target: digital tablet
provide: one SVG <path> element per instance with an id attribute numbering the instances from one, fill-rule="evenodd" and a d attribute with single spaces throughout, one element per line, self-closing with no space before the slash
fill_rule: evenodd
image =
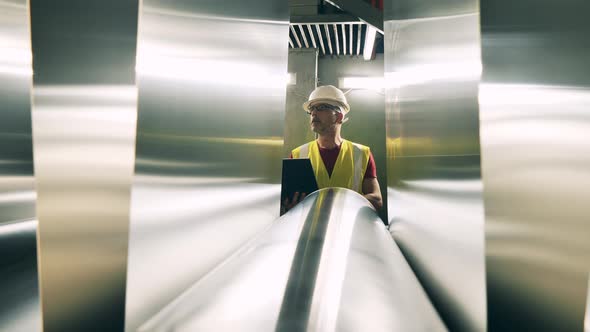
<path id="1" fill-rule="evenodd" d="M 295 192 L 310 194 L 318 189 L 317 183 L 315 177 L 311 163 L 309 159 L 283 159 L 281 197 L 281 204 L 287 198 L 292 199 Z M 282 207 L 280 211 L 283 211 Z"/>

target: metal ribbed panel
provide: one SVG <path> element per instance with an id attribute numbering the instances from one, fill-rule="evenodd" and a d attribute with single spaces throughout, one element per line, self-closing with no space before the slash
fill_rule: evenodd
<path id="1" fill-rule="evenodd" d="M 345 23 L 339 23 L 305 24 L 301 23 L 291 24 L 291 28 L 289 34 L 289 48 L 307 48 L 311 47 L 320 49 L 320 56 L 330 55 L 335 56 L 357 56 L 362 55 L 366 29 L 367 25 L 361 22 L 349 22 Z"/>

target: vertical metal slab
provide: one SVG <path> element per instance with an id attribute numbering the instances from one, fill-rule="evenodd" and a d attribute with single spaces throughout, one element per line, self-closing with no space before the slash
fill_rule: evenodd
<path id="1" fill-rule="evenodd" d="M 590 220 L 588 206 L 590 198 L 590 110 L 590 20 L 590 2 L 583 0 L 556 1 L 508 0 L 482 0 L 481 7 L 483 75 L 480 93 L 482 157 L 482 169 L 484 176 L 486 223 L 486 253 L 489 331 L 583 331 L 590 257 Z"/>
<path id="2" fill-rule="evenodd" d="M 0 1 L 0 331 L 39 331 L 41 327 L 41 315 L 38 292 L 36 235 L 37 221 L 35 217 L 35 205 L 36 197 L 34 184 L 31 121 L 31 101 L 32 61 L 30 40 L 28 2 L 24 0 Z"/>
<path id="3" fill-rule="evenodd" d="M 485 267 L 484 262 L 484 217 L 480 168 L 479 126 L 477 96 L 481 71 L 478 2 L 474 0 L 450 1 L 398 1 L 390 0 L 385 2 L 385 42 L 386 118 L 388 170 L 388 210 L 391 232 L 450 331 L 483 331 L 486 327 Z"/>
<path id="4" fill-rule="evenodd" d="M 31 0 L 30 7 L 34 78 L 33 97 L 33 122 L 35 169 L 38 196 L 40 284 L 44 331 L 122 331 L 124 326 L 124 313 L 130 191 L 133 167 L 136 109 L 135 67 L 138 0 L 111 0 L 89 1 L 65 0 Z"/>
<path id="5" fill-rule="evenodd" d="M 287 0 L 184 1 L 143 0 L 140 16 L 137 73 L 139 96 L 135 176 L 133 185 L 128 276 L 126 330 L 133 331 L 238 248 L 279 216 L 280 183 L 287 70 L 289 15 Z"/>

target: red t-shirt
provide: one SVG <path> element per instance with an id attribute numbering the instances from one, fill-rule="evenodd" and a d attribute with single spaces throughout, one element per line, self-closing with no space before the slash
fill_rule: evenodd
<path id="1" fill-rule="evenodd" d="M 329 176 L 331 176 L 340 151 L 340 146 L 332 149 L 328 149 L 322 148 L 318 144 L 319 151 L 326 169 L 328 172 Z M 370 152 L 369 159 L 366 171 L 363 179 L 370 178 L 377 178 L 376 167 L 374 159 L 372 152 Z M 289 156 L 292 158 L 292 155 Z"/>

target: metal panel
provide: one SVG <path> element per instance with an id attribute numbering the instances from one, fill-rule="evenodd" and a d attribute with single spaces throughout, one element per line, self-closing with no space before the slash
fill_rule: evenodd
<path id="1" fill-rule="evenodd" d="M 353 50 L 353 30 L 354 25 L 353 24 L 349 24 L 349 53 L 351 56 L 354 55 Z"/>
<path id="2" fill-rule="evenodd" d="M 336 49 L 336 53 L 335 53 L 337 56 L 340 55 L 340 46 L 338 29 L 338 25 L 337 24 L 333 24 L 335 25 L 332 25 L 334 31 L 335 45 Z"/>
<path id="3" fill-rule="evenodd" d="M 306 48 L 309 48 L 309 43 L 306 36 L 305 30 L 303 25 L 299 25 L 299 30 L 304 42 Z M 313 38 L 313 36 L 310 37 Z"/>
<path id="4" fill-rule="evenodd" d="M 311 37 L 311 41 L 313 46 L 313 48 L 317 48 L 316 39 L 316 37 L 315 37 L 312 29 L 310 24 L 307 24 L 306 27 L 308 32 Z"/>
<path id="5" fill-rule="evenodd" d="M 0 1 L 0 280 L 0 331 L 39 331 L 41 327 L 41 315 L 38 291 L 36 234 L 37 224 L 35 213 L 36 195 L 34 185 L 31 121 L 31 105 L 32 61 L 27 1 L 23 0 Z"/>
<path id="6" fill-rule="evenodd" d="M 360 55 L 362 51 L 361 50 L 361 37 L 362 27 L 360 24 L 357 29 L 357 42 L 356 51 L 356 55 Z"/>
<path id="7" fill-rule="evenodd" d="M 316 28 L 317 34 L 319 41 L 320 47 L 321 45 L 322 55 L 324 55 L 326 54 L 324 44 L 322 35 L 320 27 L 320 24 L 316 24 L 315 26 Z"/>
<path id="8" fill-rule="evenodd" d="M 529 0 L 507 1 L 485 0 L 481 2 L 483 77 L 480 93 L 482 158 L 485 191 L 488 312 L 490 331 L 583 331 L 590 256 L 590 222 L 588 210 L 590 195 L 590 142 L 588 134 L 590 130 L 590 65 L 590 20 L 590 2 L 584 0 L 556 1 L 535 1 Z"/>
<path id="9" fill-rule="evenodd" d="M 126 330 L 133 331 L 244 243 L 278 217 L 287 70 L 289 15 L 287 0 L 233 0 L 220 5 L 219 1 L 185 1 L 143 0 L 140 17 L 138 63 L 139 108 L 136 171 L 133 187 L 128 281 Z"/>
<path id="10" fill-rule="evenodd" d="M 331 54 L 329 55 L 353 54 L 352 48 L 354 35 L 353 32 L 354 26 L 357 26 L 357 30 L 359 34 L 357 41 L 357 48 L 360 48 L 361 39 L 366 40 L 360 36 L 360 31 L 365 24 L 361 22 L 346 22 L 339 24 L 323 24 L 326 35 L 323 35 L 320 28 L 320 24 L 315 25 L 317 34 L 314 34 L 309 24 L 290 24 L 289 44 L 291 48 L 308 48 L 311 46 L 316 49 L 318 44 L 322 47 L 322 55 L 326 54 L 325 46 Z M 350 41 L 347 43 L 347 36 L 346 27 L 350 25 Z M 373 38 L 376 33 L 375 29 L 371 28 Z M 332 35 L 335 41 L 332 44 Z M 311 42 L 308 41 L 308 33 Z M 308 28 L 306 33 L 305 25 Z M 294 43 L 291 39 L 295 39 Z M 335 49 L 333 52 L 332 47 Z M 301 41 L 303 39 L 303 45 Z M 371 51 L 373 50 L 371 45 Z"/>
<path id="11" fill-rule="evenodd" d="M 346 32 L 346 24 L 341 24 L 340 27 L 341 27 L 342 39 L 342 44 L 343 54 L 346 55 L 347 55 L 347 49 Z"/>
<path id="12" fill-rule="evenodd" d="M 132 177 L 136 111 L 135 66 L 138 2 L 114 0 L 91 1 L 61 0 L 31 0 L 31 28 L 34 76 L 33 115 L 34 152 L 38 199 L 40 280 L 44 331 L 120 331 L 124 328 L 125 291 L 130 191 Z"/>
<path id="13" fill-rule="evenodd" d="M 292 25 L 288 28 L 290 28 L 291 32 L 294 37 L 295 40 L 299 48 L 302 48 L 302 44 L 301 43 L 298 35 L 293 25 Z"/>
<path id="14" fill-rule="evenodd" d="M 387 124 L 388 188 L 389 215 L 392 234 L 425 288 L 444 321 L 451 331 L 483 331 L 486 327 L 486 315 L 483 202 L 480 169 L 477 92 L 481 70 L 477 0 L 454 1 L 465 7 L 475 9 L 466 14 L 462 11 L 447 13 L 443 16 L 435 15 L 419 2 L 407 0 L 401 1 L 388 0 L 385 5 L 385 64 Z M 405 16 L 396 11 L 401 6 L 412 9 L 412 15 Z"/>
<path id="15" fill-rule="evenodd" d="M 142 326 L 139 331 L 186 331 L 235 330 L 237 325 L 241 331 L 447 331 L 410 268 L 367 200 L 355 192 L 341 188 L 327 188 L 315 192 L 278 220 L 265 232 L 243 247 L 220 267 L 213 271 Z"/>
<path id="16" fill-rule="evenodd" d="M 328 24 L 325 24 L 324 26 L 327 42 L 328 47 L 330 55 L 333 55 L 332 46 L 330 31 Z"/>

